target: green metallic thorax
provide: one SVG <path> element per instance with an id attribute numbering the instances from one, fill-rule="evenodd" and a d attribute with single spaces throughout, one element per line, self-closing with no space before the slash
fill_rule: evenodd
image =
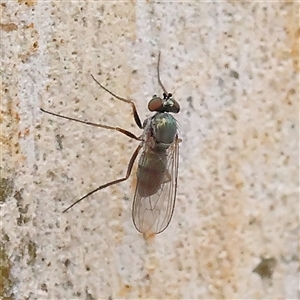
<path id="1" fill-rule="evenodd" d="M 156 146 L 161 149 L 166 149 L 174 142 L 176 134 L 177 134 L 177 124 L 175 119 L 171 114 L 167 113 L 156 113 L 153 117 L 151 121 L 152 136 L 155 142 L 156 142 Z"/>

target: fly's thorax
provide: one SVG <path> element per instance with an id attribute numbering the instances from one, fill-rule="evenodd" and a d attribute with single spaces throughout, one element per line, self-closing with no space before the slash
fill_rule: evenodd
<path id="1" fill-rule="evenodd" d="M 162 113 L 157 113 L 152 117 L 151 122 L 152 136 L 156 143 L 157 148 L 166 149 L 174 142 L 176 134 L 177 134 L 177 123 L 175 118 L 170 114 L 166 112 Z"/>

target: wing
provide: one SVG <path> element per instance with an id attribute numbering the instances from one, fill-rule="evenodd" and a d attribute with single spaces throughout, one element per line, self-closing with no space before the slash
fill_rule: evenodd
<path id="1" fill-rule="evenodd" d="M 153 233 L 157 234 L 165 230 L 170 223 L 174 210 L 177 186 L 178 163 L 179 151 L 179 140 L 177 136 L 175 140 L 166 151 L 166 154 L 163 159 L 157 155 L 155 164 L 156 168 L 155 172 L 151 172 L 151 168 L 147 171 L 147 162 L 149 165 L 149 159 L 146 152 L 143 152 L 139 162 L 138 170 L 138 177 L 132 209 L 132 216 L 134 224 L 137 230 L 142 233 Z M 161 165 L 165 166 L 158 172 L 156 167 Z M 143 171 L 143 176 L 139 176 L 139 175 Z M 157 191 L 153 194 L 153 188 Z M 157 188 L 155 188 L 156 182 L 157 180 Z M 145 173 L 145 168 L 147 172 Z"/>

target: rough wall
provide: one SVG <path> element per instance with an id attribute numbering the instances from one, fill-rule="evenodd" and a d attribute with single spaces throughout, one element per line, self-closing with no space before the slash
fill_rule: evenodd
<path id="1" fill-rule="evenodd" d="M 1 2 L 2 83 L 1 88 L 1 181 L 0 192 L 2 223 L 1 268 L 3 279 L 1 297 L 7 299 L 108 299 L 121 298 L 194 299 L 299 298 L 299 257 L 298 131 L 299 71 L 298 56 L 299 20 L 297 3 L 275 3 L 220 2 L 216 3 L 131 1 L 116 2 L 100 1 L 20 1 Z M 176 117 L 180 127 L 180 153 L 179 182 L 176 207 L 171 224 L 162 234 L 146 239 L 134 229 L 131 219 L 131 202 L 134 192 L 135 174 L 127 182 L 100 191 L 64 214 L 62 210 L 84 194 L 101 184 L 123 176 L 131 155 L 137 143 L 116 132 L 89 126 L 41 114 L 40 107 L 73 117 L 124 128 L 139 135 L 140 131 L 135 127 L 130 106 L 114 99 L 92 81 L 90 74 L 95 75 L 100 82 L 120 96 L 134 99 L 142 119 L 148 115 L 147 104 L 152 95 L 161 93 L 156 76 L 157 53 L 162 52 L 161 74 L 164 84 L 181 105 L 181 113 Z"/>

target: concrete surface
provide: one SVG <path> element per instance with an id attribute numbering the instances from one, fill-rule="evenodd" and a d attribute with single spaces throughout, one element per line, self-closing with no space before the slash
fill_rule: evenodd
<path id="1" fill-rule="evenodd" d="M 2 221 L 1 268 L 3 280 L 0 294 L 3 299 L 135 299 L 142 298 L 165 299 L 299 299 L 299 220 L 298 135 L 299 67 L 298 60 L 299 22 L 297 2 L 219 2 L 87 1 L 1 1 L 2 84 L 1 89 L 1 209 Z M 39 107 L 70 116 L 124 128 L 138 134 L 142 133 L 135 126 L 129 106 L 114 99 L 93 82 L 90 73 L 115 93 L 135 100 L 142 119 L 149 115 L 147 104 L 153 94 L 160 94 L 156 73 L 157 53 L 162 52 L 161 71 L 162 81 L 182 106 L 178 118 L 181 139 L 178 194 L 174 216 L 167 230 L 161 234 L 147 239 L 136 231 L 131 221 L 131 205 L 135 182 L 134 174 L 127 182 L 98 192 L 63 215 L 61 211 L 84 194 L 103 183 L 123 176 L 130 156 L 138 143 L 117 133 L 49 116 L 40 112 Z"/>

